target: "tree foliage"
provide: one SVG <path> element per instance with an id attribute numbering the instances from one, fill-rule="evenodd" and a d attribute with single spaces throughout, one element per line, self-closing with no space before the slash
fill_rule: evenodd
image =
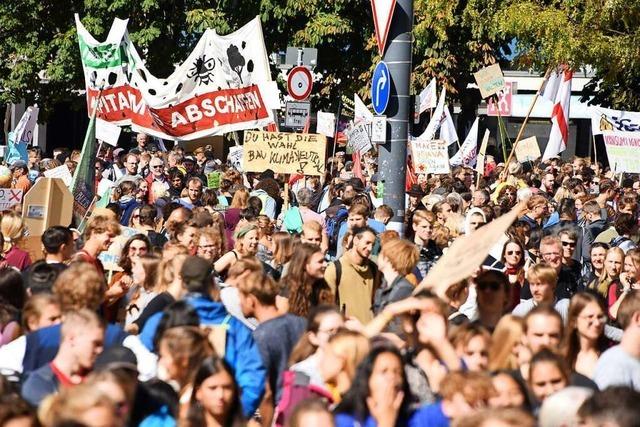
<path id="1" fill-rule="evenodd" d="M 206 28 L 215 28 L 221 35 L 235 30 L 258 14 L 261 18 L 268 53 L 284 51 L 288 45 L 318 48 L 318 64 L 315 71 L 323 76 L 314 86 L 314 109 L 334 108 L 339 96 L 360 92 L 366 99 L 373 65 L 379 59 L 375 42 L 372 15 L 368 1 L 336 0 L 158 0 L 7 0 L 0 3 L 0 83 L 0 102 L 16 102 L 22 99 L 41 106 L 44 118 L 58 102 L 73 101 L 80 108 L 85 104 L 79 92 L 84 85 L 73 17 L 78 12 L 87 28 L 99 40 L 105 38 L 114 17 L 129 18 L 129 32 L 151 71 L 159 77 L 166 77 L 184 60 Z M 418 92 L 433 77 L 447 87 L 450 97 L 472 104 L 480 100 L 466 89 L 477 69 L 497 61 L 506 66 L 543 72 L 550 66 L 566 63 L 575 68 L 589 67 L 597 77 L 585 88 L 595 103 L 621 108 L 640 110 L 640 33 L 640 3 L 620 0 L 595 1 L 591 0 L 414 0 L 413 91 Z M 504 56 L 506 47 L 513 38 L 518 42 L 512 64 Z M 279 75 L 274 65 L 273 76 Z"/>

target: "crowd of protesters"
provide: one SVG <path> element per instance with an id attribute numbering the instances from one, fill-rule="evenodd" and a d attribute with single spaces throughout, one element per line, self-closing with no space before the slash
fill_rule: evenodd
<path id="1" fill-rule="evenodd" d="M 388 225 L 394 214 L 378 194 L 381 178 L 371 157 L 354 166 L 340 150 L 328 163 L 325 177 L 278 175 L 269 170 L 244 174 L 204 146 L 186 154 L 179 146 L 167 152 L 164 146 L 140 133 L 132 150 L 106 148 L 95 161 L 96 192 L 102 179 L 114 182 L 106 208 L 95 208 L 80 233 L 71 223 L 48 228 L 42 236 L 42 258 L 34 261 L 21 243 L 28 232 L 19 213 L 4 211 L 0 223 L 3 248 L 0 283 L 0 426 L 131 426 L 465 426 L 638 426 L 640 413 L 640 250 L 637 246 L 639 177 L 618 175 L 585 160 L 498 164 L 488 155 L 483 176 L 468 167 L 455 167 L 448 175 L 419 175 L 407 191 L 403 236 Z M 515 208 L 519 215 L 474 274 L 440 292 L 424 279 L 454 241 Z M 57 150 L 49 160 L 33 149 L 27 162 L 14 162 L 12 187 L 27 190 L 45 171 L 65 163 L 73 172 L 79 154 Z"/>

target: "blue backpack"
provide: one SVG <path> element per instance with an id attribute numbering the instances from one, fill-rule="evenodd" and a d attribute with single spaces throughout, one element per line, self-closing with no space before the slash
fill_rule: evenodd
<path id="1" fill-rule="evenodd" d="M 341 224 L 346 221 L 348 216 L 348 212 L 347 208 L 343 206 L 339 208 L 335 215 L 331 216 L 327 216 L 325 221 L 327 233 L 329 241 L 329 248 L 334 251 L 335 251 L 339 243 L 338 241 L 338 237 Z"/>

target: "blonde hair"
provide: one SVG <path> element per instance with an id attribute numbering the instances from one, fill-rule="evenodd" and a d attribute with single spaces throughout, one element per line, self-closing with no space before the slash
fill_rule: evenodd
<path id="1" fill-rule="evenodd" d="M 24 305 L 22 317 L 22 323 L 25 330 L 31 332 L 29 325 L 29 321 L 33 319 L 38 319 L 41 317 L 44 310 L 48 305 L 55 305 L 59 307 L 60 305 L 59 299 L 54 295 L 46 293 L 40 293 L 31 296 Z"/>
<path id="2" fill-rule="evenodd" d="M 95 328 L 104 329 L 104 325 L 102 321 L 95 312 L 88 309 L 67 311 L 65 314 L 60 331 L 61 339 L 63 339 L 68 336 L 70 332 L 80 329 L 86 330 L 88 328 Z"/>
<path id="3" fill-rule="evenodd" d="M 117 419 L 116 407 L 109 395 L 98 388 L 92 382 L 87 382 L 71 387 L 62 387 L 58 393 L 48 396 L 41 404 L 38 410 L 38 418 L 44 427 L 51 427 L 62 424 L 69 421 L 78 421 L 82 414 L 87 411 L 97 407 L 104 407 L 113 412 L 114 415 Z"/>
<path id="4" fill-rule="evenodd" d="M 82 262 L 72 263 L 72 264 L 58 276 L 52 287 L 53 294 L 57 296 L 60 302 L 61 312 L 86 308 L 97 310 L 102 302 L 104 295 L 105 281 L 91 264 Z"/>
<path id="5" fill-rule="evenodd" d="M 3 251 L 5 252 L 9 250 L 21 240 L 24 234 L 24 223 L 21 216 L 11 210 L 3 214 L 0 223 L 0 230 L 4 238 L 4 246 Z"/>
<path id="6" fill-rule="evenodd" d="M 379 256 L 383 256 L 400 275 L 405 276 L 411 272 L 419 260 L 419 251 L 416 245 L 404 239 L 393 239 L 384 243 Z"/>
<path id="7" fill-rule="evenodd" d="M 231 203 L 229 207 L 231 208 L 244 209 L 248 207 L 248 200 L 250 196 L 249 191 L 245 188 L 238 188 L 234 193 Z M 232 181 L 234 179 L 228 179 Z"/>
<path id="8" fill-rule="evenodd" d="M 450 400 L 458 393 L 462 394 L 465 400 L 470 406 L 475 407 L 480 403 L 488 403 L 488 400 L 496 394 L 496 391 L 489 376 L 485 374 L 474 372 L 450 372 L 445 376 L 440 384 L 439 393 L 443 399 Z"/>
<path id="9" fill-rule="evenodd" d="M 159 293 L 164 292 L 173 281 L 177 278 L 181 278 L 180 271 L 184 263 L 188 256 L 187 254 L 178 254 L 170 259 L 163 259 L 158 266 L 157 281 L 156 286 L 154 290 Z"/>
<path id="10" fill-rule="evenodd" d="M 112 219 L 108 218 L 105 216 L 98 215 L 96 216 L 92 216 L 88 222 L 84 234 L 87 239 L 91 237 L 92 235 L 106 232 L 110 232 L 114 235 L 119 235 L 121 231 L 121 227 L 119 223 Z"/>
<path id="11" fill-rule="evenodd" d="M 538 281 L 543 283 L 552 284 L 554 287 L 557 283 L 558 275 L 555 269 L 549 265 L 543 262 L 535 265 L 530 268 L 527 272 L 527 280 L 530 282 Z"/>
<path id="12" fill-rule="evenodd" d="M 600 278 L 596 279 L 587 286 L 591 289 L 597 291 L 597 293 L 606 298 L 608 293 L 608 289 L 612 282 L 613 278 L 609 276 L 606 267 L 603 270 Z M 615 254 L 621 257 L 624 262 L 625 256 L 624 251 L 618 247 L 613 247 L 607 250 L 605 258 L 605 264 L 606 260 L 610 255 Z"/>
<path id="13" fill-rule="evenodd" d="M 518 369 L 519 365 L 516 357 L 513 353 L 514 347 L 520 343 L 524 332 L 524 319 L 513 315 L 505 315 L 499 321 L 492 335 L 492 339 L 489 351 L 489 363 L 488 367 L 489 371 Z"/>
<path id="14" fill-rule="evenodd" d="M 335 353 L 343 358 L 345 362 L 343 369 L 351 381 L 355 376 L 356 368 L 369 352 L 370 348 L 369 340 L 361 333 L 342 328 L 338 332 L 329 339 L 328 344 Z"/>

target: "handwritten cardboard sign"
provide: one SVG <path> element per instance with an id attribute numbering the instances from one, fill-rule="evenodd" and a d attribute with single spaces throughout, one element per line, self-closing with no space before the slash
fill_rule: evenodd
<path id="1" fill-rule="evenodd" d="M 604 140 L 608 159 L 614 173 L 624 172 L 631 173 L 640 173 L 640 135 L 636 132 L 606 131 L 602 131 L 602 135 Z"/>
<path id="2" fill-rule="evenodd" d="M 448 153 L 448 143 L 443 140 L 435 140 L 427 141 L 411 140 L 412 157 L 416 173 L 422 173 L 445 174 L 450 172 L 449 158 Z"/>
<path id="3" fill-rule="evenodd" d="M 306 175 L 323 175 L 325 171 L 325 159 L 326 139 L 325 135 L 311 134 L 304 134 L 280 132 L 246 131 L 244 141 L 243 170 L 249 172 L 262 172 L 267 169 L 271 169 L 276 173 L 298 173 Z"/>
<path id="4" fill-rule="evenodd" d="M 473 74 L 481 93 L 482 98 L 488 98 L 493 95 L 496 94 L 505 87 L 505 81 L 500 67 L 497 63 L 480 70 Z"/>
<path id="5" fill-rule="evenodd" d="M 522 204 L 515 206 L 512 210 L 469 234 L 458 237 L 430 270 L 425 278 L 414 290 L 414 294 L 425 288 L 430 289 L 439 296 L 444 297 L 446 290 L 452 285 L 471 276 L 483 262 L 496 242 L 502 237 L 504 233 L 517 217 L 522 208 Z"/>
<path id="6" fill-rule="evenodd" d="M 540 149 L 538 143 L 536 136 L 532 136 L 522 140 L 521 139 L 515 147 L 515 155 L 518 162 L 523 163 L 528 161 L 532 161 L 538 159 L 541 155 Z"/>
<path id="7" fill-rule="evenodd" d="M 8 189 L 2 188 L 0 191 L 0 211 L 2 211 L 10 209 L 14 206 L 21 203 L 22 201 L 23 194 L 22 190 L 18 189 Z"/>

